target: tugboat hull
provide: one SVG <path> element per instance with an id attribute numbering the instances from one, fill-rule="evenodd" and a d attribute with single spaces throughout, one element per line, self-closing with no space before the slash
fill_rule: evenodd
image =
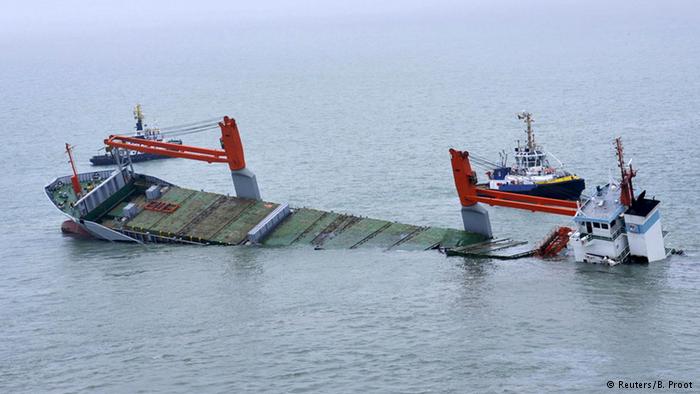
<path id="1" fill-rule="evenodd" d="M 159 155 L 147 153 L 141 153 L 137 154 L 131 155 L 131 162 L 140 162 L 153 160 L 164 159 L 168 159 L 171 157 Z M 100 155 L 98 156 L 93 156 L 90 160 L 91 164 L 95 166 L 111 165 L 115 165 L 116 161 L 112 155 Z"/>
<path id="2" fill-rule="evenodd" d="M 585 189 L 585 183 L 584 179 L 579 178 L 566 181 L 537 184 L 508 184 L 500 185 L 498 190 L 501 191 L 549 198 L 567 200 L 579 200 L 582 193 Z"/>

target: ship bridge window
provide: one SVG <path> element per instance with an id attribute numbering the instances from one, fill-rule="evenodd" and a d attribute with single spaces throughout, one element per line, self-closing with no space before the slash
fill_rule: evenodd
<path id="1" fill-rule="evenodd" d="M 602 224 L 601 225 L 602 229 L 609 229 L 609 228 L 608 224 L 604 223 Z"/>
<path id="2" fill-rule="evenodd" d="M 600 223 L 594 222 L 593 225 L 594 228 L 599 228 L 601 227 Z"/>

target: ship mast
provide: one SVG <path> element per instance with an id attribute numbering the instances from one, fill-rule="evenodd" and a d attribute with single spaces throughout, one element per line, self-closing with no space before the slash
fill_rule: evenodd
<path id="1" fill-rule="evenodd" d="M 626 168 L 624 161 L 624 153 L 621 138 L 617 137 L 615 141 L 616 154 L 618 158 L 618 166 L 621 172 L 621 180 L 620 203 L 628 207 L 631 206 L 634 199 L 634 194 L 632 182 L 632 178 L 636 176 L 637 171 L 633 169 L 631 163 L 629 164 L 629 168 Z"/>
<path id="2" fill-rule="evenodd" d="M 67 143 L 65 145 L 67 154 L 68 154 L 73 174 L 71 177 L 71 181 L 74 192 L 79 198 L 82 194 L 82 188 L 79 181 L 78 175 L 75 164 L 72 154 L 72 146 Z"/>
<path id="3" fill-rule="evenodd" d="M 143 129 L 143 122 L 144 116 L 140 104 L 137 104 L 133 112 L 134 116 L 134 118 L 137 122 L 136 123 L 136 131 L 142 131 Z"/>
<path id="4" fill-rule="evenodd" d="M 532 129 L 532 124 L 534 120 L 531 113 L 523 111 L 523 112 L 517 114 L 518 120 L 524 120 L 527 126 L 526 132 L 528 137 L 528 148 L 529 152 L 534 152 L 535 146 L 534 133 Z"/>

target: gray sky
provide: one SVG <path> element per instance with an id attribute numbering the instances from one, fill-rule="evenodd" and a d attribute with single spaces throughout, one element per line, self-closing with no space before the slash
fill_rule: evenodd
<path id="1" fill-rule="evenodd" d="M 281 24 L 314 22 L 325 23 L 338 23 L 368 20 L 404 21 L 409 20 L 440 20 L 491 21 L 495 23 L 550 23 L 554 20 L 585 22 L 612 21 L 623 23 L 686 23 L 699 20 L 700 2 L 692 0 L 631 0 L 627 1 L 575 0 L 534 0 L 530 1 L 502 0 L 473 0 L 469 1 L 447 0 L 418 1 L 414 0 L 368 0 L 346 1 L 301 0 L 293 1 L 269 0 L 244 1 L 200 0 L 195 1 L 167 0 L 122 0 L 102 1 L 68 0 L 56 1 L 34 0 L 4 0 L 0 6 L 0 32 L 5 40 L 17 35 L 30 36 L 43 36 L 47 33 L 58 34 L 74 32 L 104 32 L 145 28 L 157 29 L 178 26 L 196 26 L 214 27 L 218 24 L 251 24 L 260 23 Z"/>

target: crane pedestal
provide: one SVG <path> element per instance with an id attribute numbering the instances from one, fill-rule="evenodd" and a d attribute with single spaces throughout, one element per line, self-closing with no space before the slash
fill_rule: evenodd
<path id="1" fill-rule="evenodd" d="M 461 209 L 461 214 L 465 231 L 476 233 L 486 236 L 488 238 L 493 238 L 491 224 L 488 211 L 477 203 L 470 206 L 463 206 Z"/>
<path id="2" fill-rule="evenodd" d="M 231 174 L 237 197 L 248 199 L 257 200 L 261 200 L 260 192 L 259 189 L 255 174 L 246 168 L 231 171 Z"/>

